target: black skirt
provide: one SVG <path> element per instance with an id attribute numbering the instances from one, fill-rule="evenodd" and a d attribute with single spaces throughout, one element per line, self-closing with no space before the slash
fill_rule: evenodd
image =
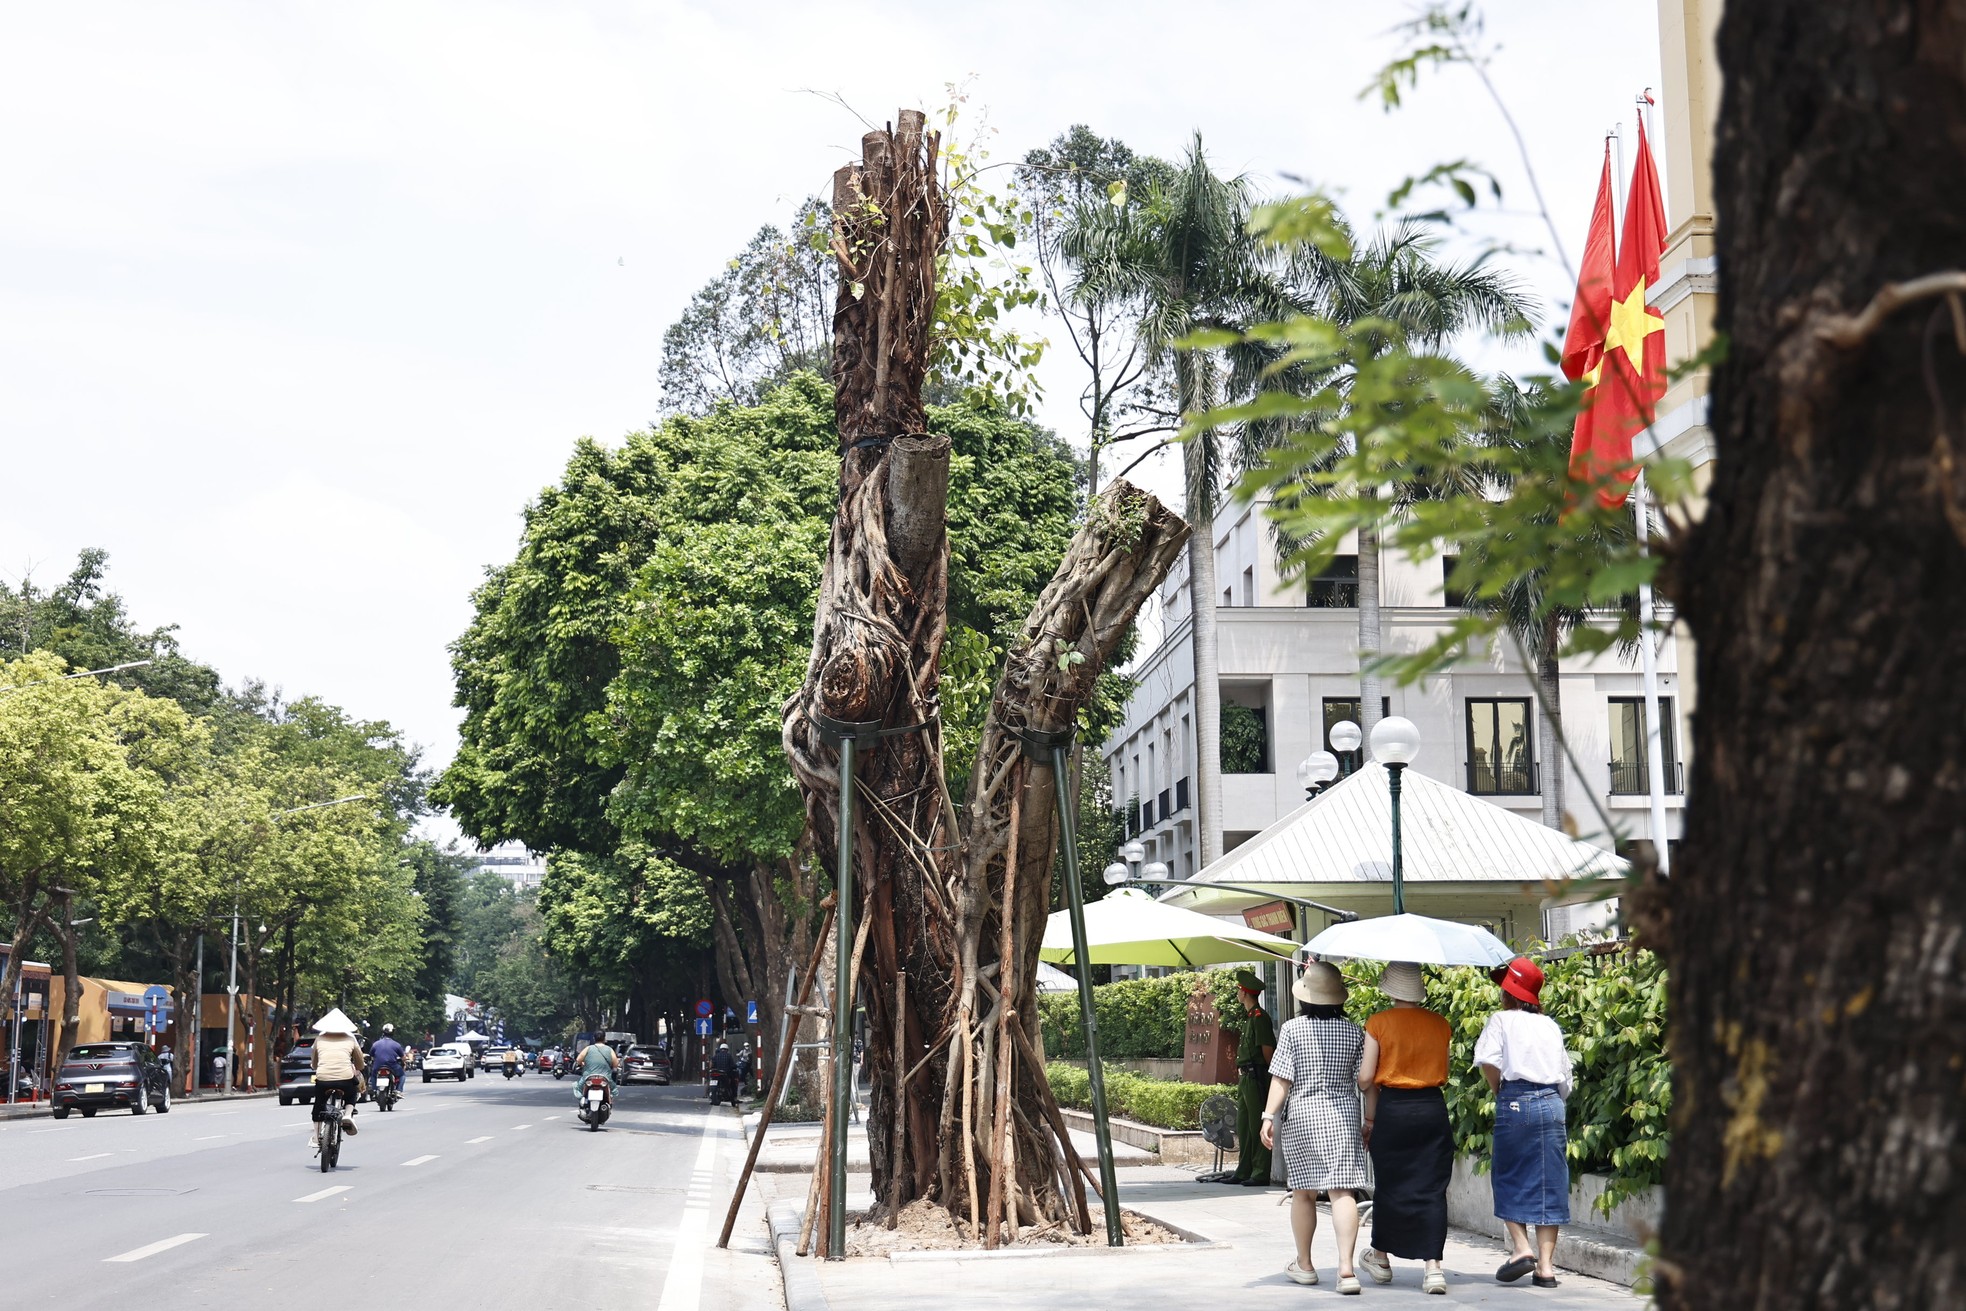
<path id="1" fill-rule="evenodd" d="M 1452 1167 L 1452 1132 L 1441 1089 L 1380 1088 L 1369 1148 L 1375 1172 L 1371 1246 L 1385 1254 L 1416 1260 L 1439 1260 L 1443 1257 L 1447 1226 L 1447 1193 Z"/>

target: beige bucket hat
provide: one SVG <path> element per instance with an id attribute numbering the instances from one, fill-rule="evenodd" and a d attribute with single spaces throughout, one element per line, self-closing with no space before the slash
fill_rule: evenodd
<path id="1" fill-rule="evenodd" d="M 1305 967 L 1293 985 L 1292 993 L 1300 1002 L 1316 1005 L 1342 1005 L 1347 999 L 1348 991 L 1338 968 L 1324 962 L 1312 962 Z"/>

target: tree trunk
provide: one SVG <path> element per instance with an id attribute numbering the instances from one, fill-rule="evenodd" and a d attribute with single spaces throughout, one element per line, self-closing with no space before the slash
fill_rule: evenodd
<path id="1" fill-rule="evenodd" d="M 1559 622 L 1552 617 L 1545 619 L 1537 646 L 1537 678 L 1540 685 L 1539 742 L 1542 775 L 1541 779 L 1542 823 L 1553 829 L 1562 829 L 1565 804 L 1566 767 L 1562 752 L 1562 722 L 1559 654 L 1561 635 Z"/>
<path id="2" fill-rule="evenodd" d="M 58 1069 L 67 1052 L 75 1045 L 79 1024 L 81 985 L 77 957 L 76 931 L 72 916 L 72 894 L 60 893 L 59 898 L 59 921 L 49 924 L 61 946 L 64 983 L 64 999 L 62 1020 L 53 1060 L 48 1067 L 51 1075 Z"/>
<path id="3" fill-rule="evenodd" d="M 1183 445 L 1187 518 L 1192 530 L 1188 543 L 1194 709 L 1197 869 L 1208 867 L 1221 855 L 1223 798 L 1220 750 L 1220 685 L 1214 513 L 1218 492 L 1213 459 L 1205 444 L 1217 440 L 1212 433 L 1194 437 Z M 1197 352 L 1176 353 L 1175 366 L 1179 408 L 1184 416 L 1205 413 L 1214 402 L 1207 367 Z M 1178 770 L 1171 759 L 1165 764 L 1172 777 Z"/>
<path id="4" fill-rule="evenodd" d="M 1370 759 L 1370 735 L 1382 716 L 1382 694 L 1378 675 L 1373 665 L 1383 651 L 1381 611 L 1381 547 L 1376 527 L 1362 523 L 1357 532 L 1360 687 L 1360 708 L 1358 724 L 1364 735 L 1360 759 Z"/>
<path id="5" fill-rule="evenodd" d="M 1713 375 L 1711 421 L 1718 453 L 1708 507 L 1669 583 L 1698 644 L 1699 725 L 1684 863 L 1675 863 L 1660 930 L 1673 970 L 1674 1115 L 1659 1290 L 1664 1307 L 1897 1309 L 1966 1305 L 1966 777 L 1966 490 L 1957 465 L 1966 416 L 1959 299 L 1879 296 L 1891 284 L 1960 268 L 1966 257 L 1966 5 L 1895 0 L 1732 0 L 1717 38 L 1725 85 L 1714 161 L 1720 283 L 1717 329 L 1730 346 Z"/>
<path id="6" fill-rule="evenodd" d="M 839 504 L 819 598 L 806 684 L 786 705 L 785 747 L 806 800 L 814 848 L 830 862 L 836 850 L 839 742 L 830 725 L 878 723 L 886 735 L 860 744 L 855 782 L 853 923 L 867 932 L 856 997 L 866 1011 L 870 1151 L 878 1213 L 891 1216 L 919 1198 L 933 1198 L 959 1215 L 973 1239 L 984 1229 L 983 1199 L 993 1197 L 1010 1221 L 1085 1218 L 1064 1196 L 1067 1165 L 1050 1127 L 1061 1124 L 1035 1055 L 1036 1011 L 1029 1003 L 1048 900 L 1056 810 L 1049 767 L 1026 760 L 1017 731 L 1069 728 L 1108 657 L 1181 546 L 1185 527 L 1149 497 L 1122 483 L 1109 488 L 1072 544 L 1005 664 L 961 817 L 947 791 L 938 708 L 938 662 L 946 627 L 948 439 L 924 435 L 920 391 L 928 356 L 935 258 L 947 222 L 935 173 L 936 140 L 915 111 L 901 114 L 898 131 L 868 134 L 862 164 L 836 174 L 834 249 L 843 264 L 833 360 L 842 461 Z"/>

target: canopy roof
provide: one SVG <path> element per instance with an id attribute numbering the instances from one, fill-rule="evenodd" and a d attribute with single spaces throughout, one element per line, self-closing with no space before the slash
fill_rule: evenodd
<path id="1" fill-rule="evenodd" d="M 1165 904 L 1139 889 L 1120 889 L 1084 908 L 1088 963 L 1168 966 L 1193 969 L 1205 965 L 1289 958 L 1295 947 L 1293 942 L 1234 923 Z M 1040 951 L 1041 960 L 1062 964 L 1075 964 L 1068 910 L 1050 914 Z"/>
<path id="2" fill-rule="evenodd" d="M 1402 872 L 1410 909 L 1424 911 L 1508 900 L 1530 904 L 1564 899 L 1556 885 L 1570 879 L 1623 876 L 1628 863 L 1609 852 L 1407 768 L 1402 777 Z M 1387 772 L 1378 762 L 1369 763 L 1197 873 L 1187 885 L 1168 891 L 1164 901 L 1218 912 L 1263 901 L 1263 895 L 1205 889 L 1210 882 L 1251 886 L 1275 896 L 1301 897 L 1381 914 L 1388 908 L 1391 872 L 1391 811 Z"/>

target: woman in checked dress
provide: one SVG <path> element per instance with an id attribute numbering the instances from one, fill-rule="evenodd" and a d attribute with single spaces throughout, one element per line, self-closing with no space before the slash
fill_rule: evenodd
<path id="1" fill-rule="evenodd" d="M 1310 1285 L 1318 1282 L 1311 1249 L 1316 1226 L 1318 1191 L 1329 1195 L 1338 1248 L 1338 1293 L 1355 1295 L 1361 1290 L 1352 1263 L 1359 1227 L 1356 1191 L 1366 1187 L 1366 1152 L 1362 1136 L 1360 1095 L 1357 1081 L 1364 1044 L 1364 1030 L 1342 1015 L 1347 990 L 1336 967 L 1315 961 L 1306 967 L 1292 989 L 1301 1013 L 1283 1026 L 1270 1068 L 1272 1082 L 1261 1134 L 1266 1146 L 1281 1147 L 1292 1197 L 1291 1216 L 1298 1257 L 1286 1267 L 1286 1275 L 1296 1283 Z M 1277 1134 L 1279 1111 L 1284 1125 Z"/>

